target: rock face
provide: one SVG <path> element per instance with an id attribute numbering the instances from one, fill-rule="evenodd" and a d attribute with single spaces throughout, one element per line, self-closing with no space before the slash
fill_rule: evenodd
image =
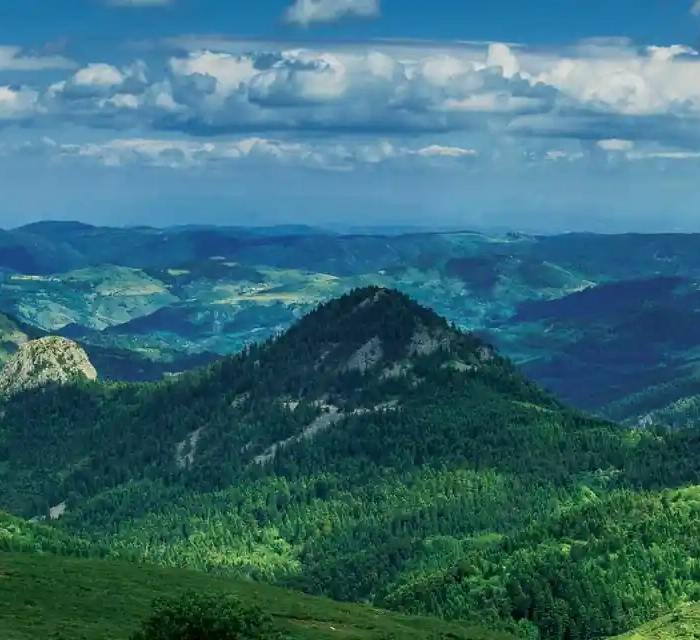
<path id="1" fill-rule="evenodd" d="M 61 337 L 49 336 L 30 341 L 20 346 L 18 351 L 7 360 L 0 374 L 0 395 L 9 395 L 28 389 L 42 386 L 48 383 L 64 384 L 78 377 L 93 380 L 97 378 L 97 373 L 84 350 L 74 341 Z"/>

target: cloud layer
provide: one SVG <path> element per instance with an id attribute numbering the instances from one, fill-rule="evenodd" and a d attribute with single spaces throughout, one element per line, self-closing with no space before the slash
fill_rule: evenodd
<path id="1" fill-rule="evenodd" d="M 0 120 L 36 125 L 60 120 L 87 127 L 179 132 L 192 135 L 221 135 L 234 133 L 283 131 L 336 133 L 418 134 L 445 132 L 480 132 L 495 136 L 646 140 L 695 148 L 700 141 L 700 60 L 694 50 L 682 46 L 636 48 L 628 43 L 583 43 L 561 51 L 537 50 L 523 46 L 495 43 L 437 48 L 383 44 L 361 48 L 291 48 L 235 53 L 203 48 L 168 57 L 164 67 L 137 60 L 123 67 L 96 61 L 45 87 L 9 85 L 0 88 Z M 62 57 L 22 58 L 16 49 L 0 49 L 0 65 L 21 69 L 69 66 Z"/>
<path id="2" fill-rule="evenodd" d="M 477 158 L 479 154 L 475 150 L 454 146 L 447 146 L 438 144 L 405 146 L 382 140 L 361 144 L 342 144 L 335 142 L 293 142 L 269 138 L 249 137 L 223 141 L 169 140 L 149 138 L 118 138 L 97 142 L 71 143 L 59 142 L 50 137 L 45 137 L 16 144 L 0 144 L 0 157 L 26 156 L 41 157 L 60 162 L 84 161 L 109 166 L 141 165 L 179 169 L 228 163 L 271 163 L 335 171 L 346 171 L 363 166 L 371 166 L 390 162 L 410 166 L 410 162 L 425 166 L 438 166 L 450 163 L 464 163 Z"/>

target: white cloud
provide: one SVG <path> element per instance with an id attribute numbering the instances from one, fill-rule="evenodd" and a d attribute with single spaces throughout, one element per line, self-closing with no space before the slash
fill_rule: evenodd
<path id="1" fill-rule="evenodd" d="M 31 114 L 35 112 L 39 96 L 37 92 L 27 88 L 15 89 L 9 86 L 0 86 L 0 123 L 4 122 L 23 120 Z"/>
<path id="2" fill-rule="evenodd" d="M 700 159 L 700 152 L 674 151 L 658 151 L 652 152 L 641 151 L 637 152 L 630 152 L 626 153 L 626 158 L 633 161 L 640 160 L 666 159 L 667 160 L 687 160 Z"/>
<path id="3" fill-rule="evenodd" d="M 51 69 L 69 69 L 75 67 L 76 63 L 63 56 L 57 55 L 33 55 L 23 53 L 21 47 L 13 46 L 0 46 L 0 71 L 37 71 Z"/>
<path id="4" fill-rule="evenodd" d="M 88 160 L 102 165 L 115 167 L 136 164 L 176 169 L 232 162 L 257 162 L 292 165 L 334 171 L 345 171 L 360 167 L 390 162 L 417 162 L 426 166 L 435 166 L 436 162 L 458 162 L 477 157 L 478 153 L 472 149 L 434 144 L 406 146 L 383 140 L 362 144 L 334 142 L 314 143 L 255 137 L 242 138 L 234 140 L 202 142 L 188 139 L 120 138 L 99 142 L 74 143 L 58 142 L 49 136 L 36 141 L 26 141 L 17 145 L 5 145 L 2 149 L 4 155 L 22 153 L 34 156 L 44 155 L 52 160 Z"/>
<path id="5" fill-rule="evenodd" d="M 695 16 L 700 15 L 700 0 L 694 0 L 694 1 L 691 8 L 691 14 Z"/>
<path id="6" fill-rule="evenodd" d="M 380 14 L 380 7 L 379 0 L 295 0 L 294 4 L 287 10 L 286 17 L 289 22 L 305 26 L 318 22 L 333 22 L 349 16 L 366 18 L 375 17 Z"/>
<path id="7" fill-rule="evenodd" d="M 111 87 L 121 85 L 125 78 L 124 74 L 115 67 L 102 63 L 95 63 L 83 68 L 74 74 L 73 81 L 76 86 L 96 86 Z"/>
<path id="8" fill-rule="evenodd" d="M 91 63 L 77 71 L 66 80 L 51 84 L 47 89 L 44 95 L 44 105 L 58 112 L 75 107 L 86 109 L 88 113 L 98 111 L 110 102 L 111 98 L 131 96 L 134 98 L 147 88 L 148 78 L 145 64 L 138 62 L 121 69 L 106 63 Z M 126 99 L 127 103 L 134 101 Z"/>
<path id="9" fill-rule="evenodd" d="M 634 145 L 633 141 L 616 139 L 612 139 L 601 140 L 596 143 L 599 148 L 605 151 L 626 151 L 632 149 Z"/>
<path id="10" fill-rule="evenodd" d="M 170 169 L 221 168 L 230 171 L 237 167 L 257 170 L 263 174 L 272 168 L 309 169 L 326 173 L 372 171 L 387 167 L 400 171 L 416 169 L 478 173 L 489 176 L 502 170 L 506 175 L 553 165 L 584 167 L 583 171 L 620 166 L 620 162 L 646 163 L 651 171 L 664 170 L 671 161 L 678 167 L 693 161 L 693 170 L 697 170 L 700 152 L 653 145 L 636 145 L 631 141 L 615 139 L 600 140 L 591 145 L 572 142 L 555 146 L 508 145 L 490 146 L 480 150 L 459 145 L 432 141 L 427 137 L 411 142 L 395 138 L 345 138 L 313 140 L 253 136 L 230 139 L 212 139 L 127 137 L 78 142 L 67 141 L 45 136 L 37 139 L 0 145 L 0 156 L 42 157 L 52 163 L 68 164 L 78 162 L 86 166 L 123 167 L 153 167 Z"/>

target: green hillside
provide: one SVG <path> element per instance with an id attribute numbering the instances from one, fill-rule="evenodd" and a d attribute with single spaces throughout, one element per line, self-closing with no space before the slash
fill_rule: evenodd
<path id="1" fill-rule="evenodd" d="M 509 634 L 483 631 L 473 627 L 429 618 L 411 617 L 358 605 L 339 604 L 326 599 L 306 596 L 270 586 L 241 582 L 185 570 L 169 569 L 119 562 L 70 558 L 45 555 L 0 552 L 0 636 L 5 640 L 33 640 L 53 637 L 74 640 L 127 640 L 149 613 L 152 600 L 160 596 L 173 596 L 189 590 L 205 593 L 236 595 L 245 604 L 258 606 L 271 615 L 290 640 L 322 640 L 336 638 L 352 640 L 389 639 L 514 640 Z"/>
<path id="2" fill-rule="evenodd" d="M 613 640 L 696 640 L 700 635 L 700 605 L 696 604 L 682 605 L 668 614 L 643 625 L 627 633 L 617 636 Z"/>

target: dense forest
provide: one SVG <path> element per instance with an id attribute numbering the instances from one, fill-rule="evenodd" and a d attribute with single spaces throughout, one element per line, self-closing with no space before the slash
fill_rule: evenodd
<path id="1" fill-rule="evenodd" d="M 508 626 L 524 638 L 587 640 L 619 633 L 700 596 L 700 490 L 700 435 L 692 429 L 632 430 L 573 411 L 523 377 L 513 365 L 472 334 L 461 332 L 399 292 L 365 287 L 323 305 L 284 334 L 214 364 L 167 381 L 137 385 L 86 382 L 27 391 L 5 401 L 0 422 L 0 508 L 26 518 L 46 518 L 46 525 L 23 535 L 18 520 L 0 542 L 7 549 L 43 544 L 55 552 L 105 555 L 274 582 L 342 600 L 372 603 L 399 610 Z"/>

